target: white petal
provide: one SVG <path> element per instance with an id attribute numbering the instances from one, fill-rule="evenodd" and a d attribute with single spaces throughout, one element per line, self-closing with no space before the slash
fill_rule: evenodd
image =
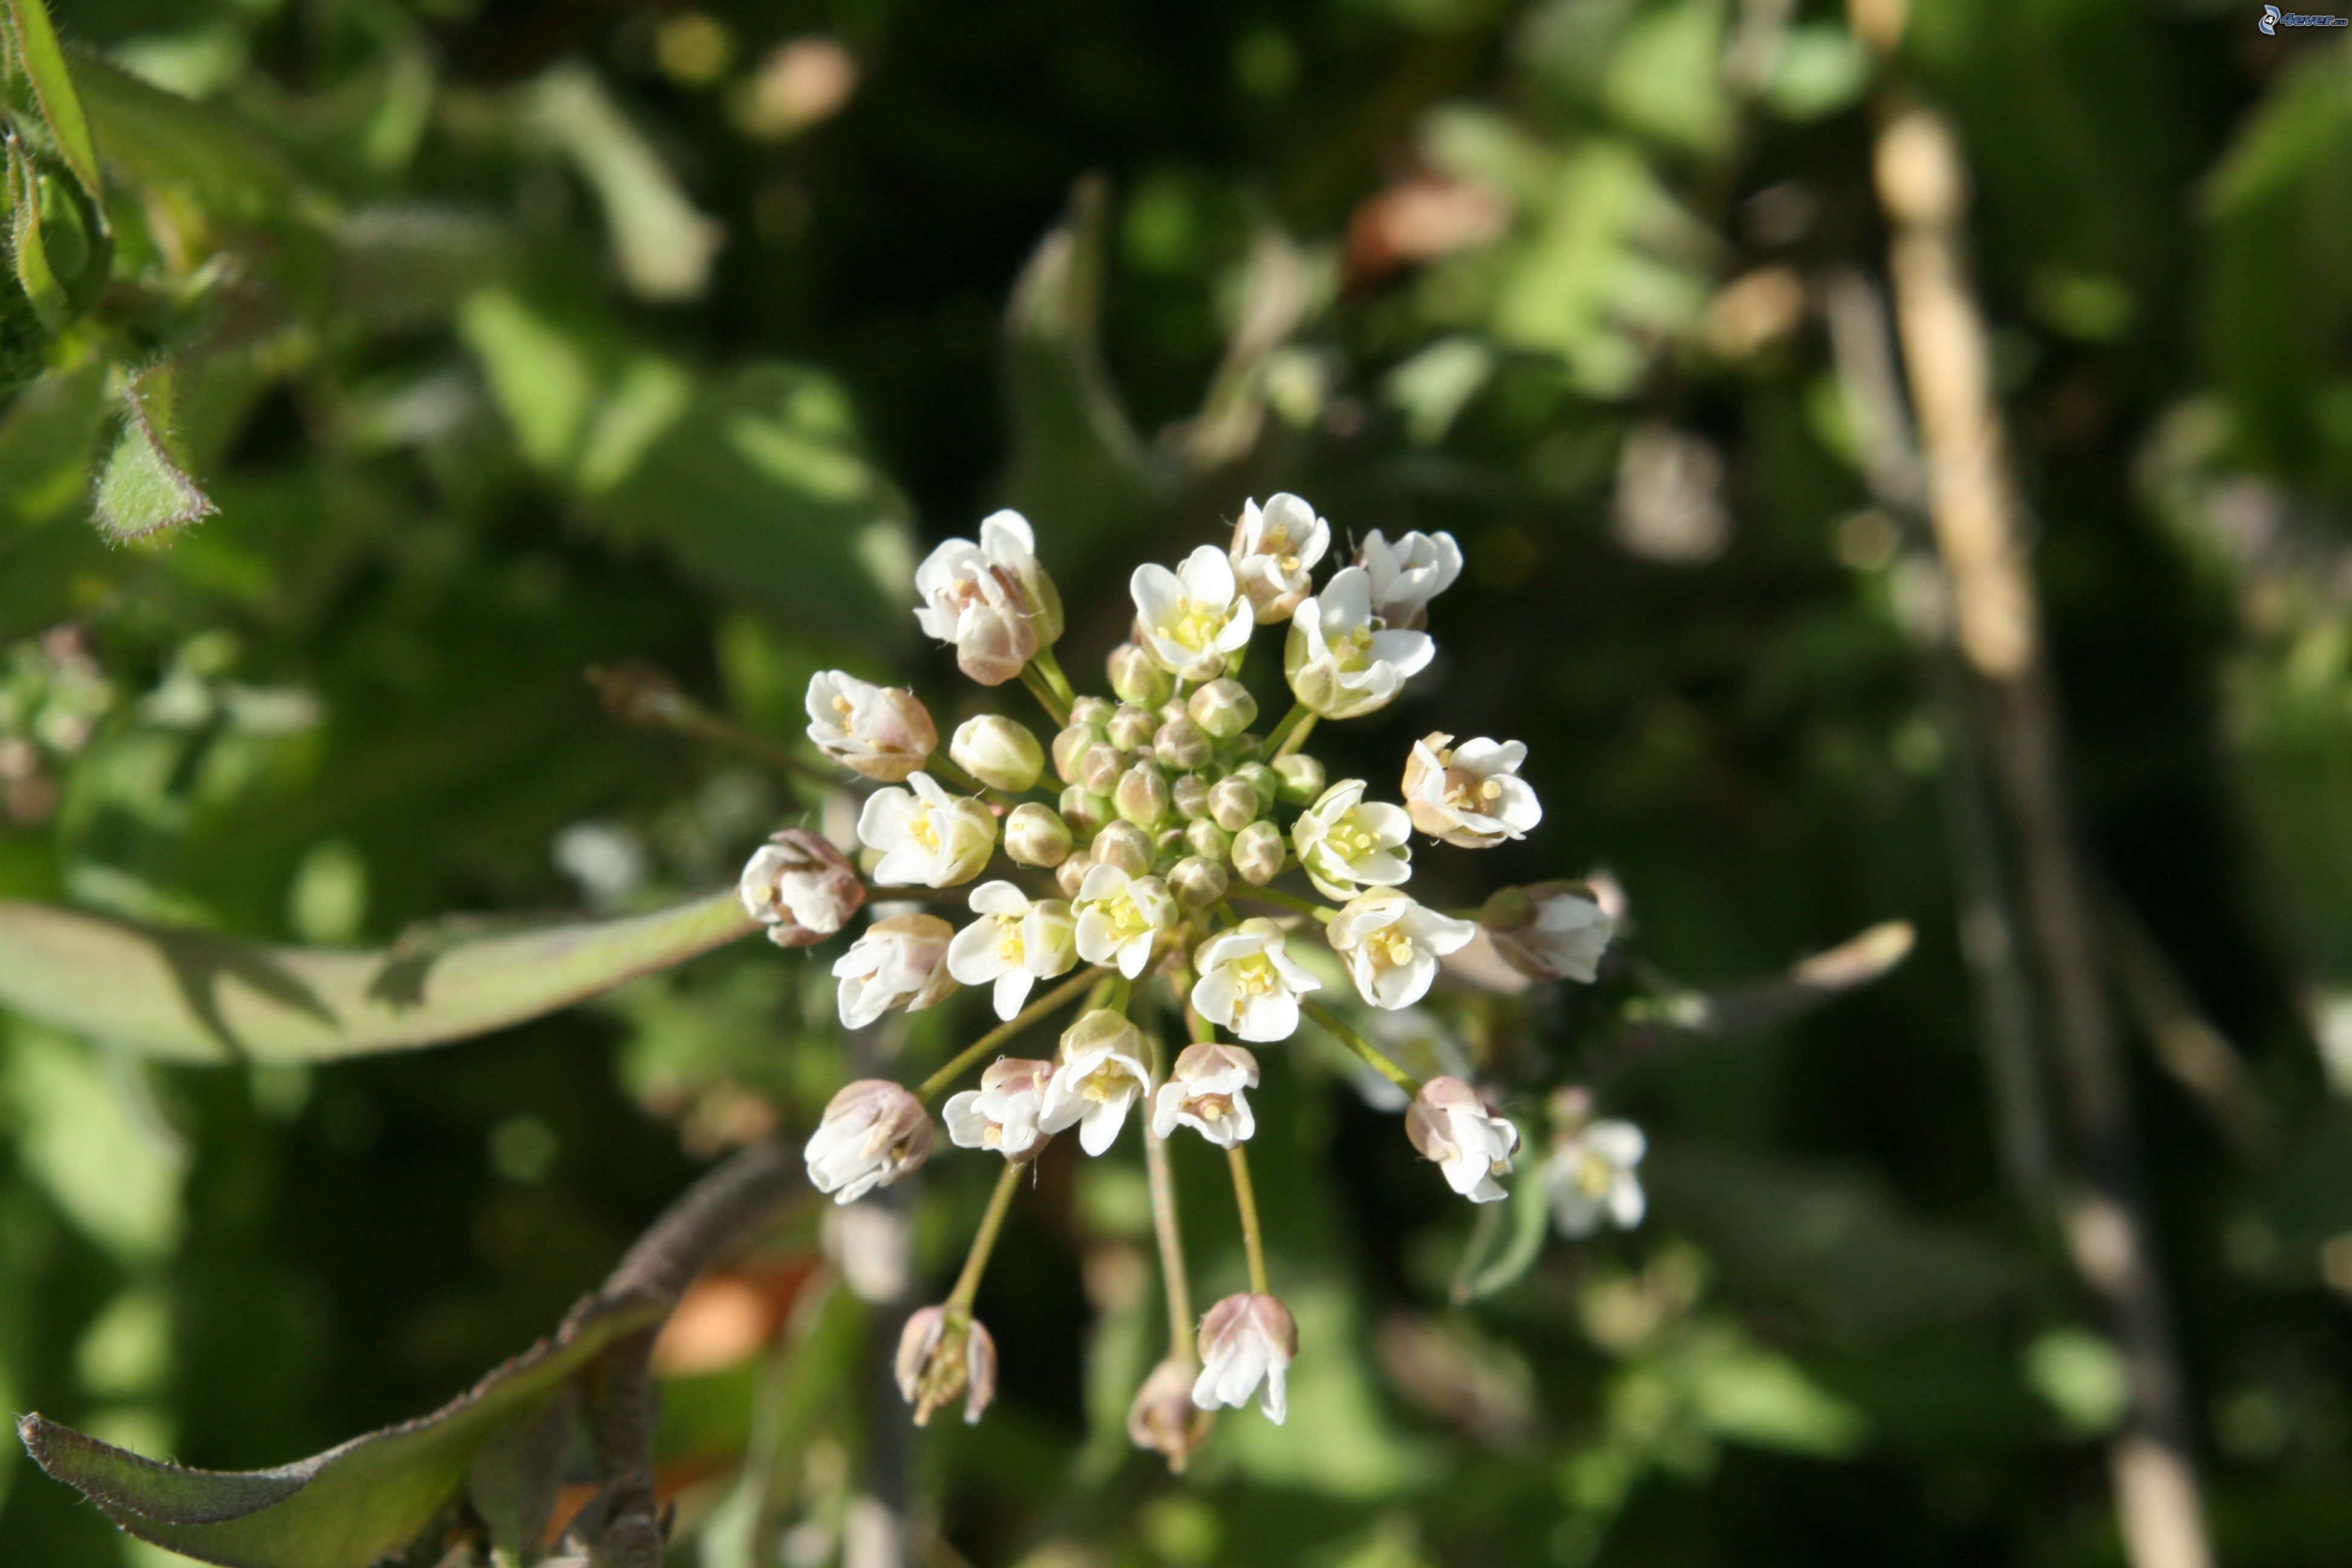
<path id="1" fill-rule="evenodd" d="M 996 1014 L 1001 1020 L 1009 1022 L 1019 1013 L 1034 984 L 1034 977 L 1024 968 L 1009 968 L 996 978 L 993 994 L 993 1004 Z"/>
<path id="2" fill-rule="evenodd" d="M 1031 908 L 1031 901 L 1014 883 L 999 879 L 983 883 L 973 889 L 968 899 L 968 906 L 973 912 L 993 917 L 1016 918 L 1025 915 Z"/>

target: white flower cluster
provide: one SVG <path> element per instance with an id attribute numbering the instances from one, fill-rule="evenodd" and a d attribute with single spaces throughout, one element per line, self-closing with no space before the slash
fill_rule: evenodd
<path id="1" fill-rule="evenodd" d="M 999 1056 L 940 1110 L 950 1142 L 1026 1165 L 1066 1131 L 1087 1156 L 1108 1152 L 1134 1111 L 1157 1141 L 1188 1130 L 1234 1160 L 1237 1197 L 1254 1216 L 1244 1166 L 1263 1047 L 1289 1039 L 1310 1016 L 1412 1092 L 1404 1124 L 1411 1143 L 1473 1203 L 1502 1198 L 1521 1134 L 1484 1091 L 1451 1076 L 1416 1083 L 1326 1006 L 1323 983 L 1290 943 L 1318 929 L 1364 1006 L 1394 1012 L 1423 1002 L 1449 956 L 1491 977 L 1499 961 L 1537 980 L 1593 979 L 1614 927 L 1591 890 L 1565 881 L 1500 889 L 1471 919 L 1423 905 L 1410 892 L 1416 838 L 1479 850 L 1527 837 L 1543 819 L 1520 742 L 1431 733 L 1409 746 L 1391 802 L 1360 777 L 1333 780 L 1303 744 L 1318 723 L 1378 712 L 1433 659 L 1429 605 L 1461 575 L 1463 554 L 1448 533 L 1372 533 L 1318 582 L 1334 542 L 1332 526 L 1301 498 L 1285 494 L 1244 508 L 1227 548 L 1199 547 L 1174 568 L 1147 563 L 1131 575 L 1132 630 L 1106 664 L 1112 697 L 1078 695 L 1054 659 L 1064 612 L 1027 521 L 1007 510 L 933 552 L 916 573 L 919 622 L 982 686 L 1026 685 L 1058 727 L 1049 741 L 1000 712 L 964 719 L 940 754 L 940 728 L 914 692 L 824 670 L 807 688 L 808 738 L 824 754 L 876 784 L 856 816 L 856 858 L 806 828 L 782 833 L 744 868 L 741 901 L 780 946 L 809 946 L 845 928 L 876 889 L 961 889 L 969 924 L 901 905 L 881 910 L 832 966 L 845 1027 L 936 1005 L 960 985 L 987 987 L 1002 1025 L 917 1091 L 864 1079 L 837 1095 L 806 1150 L 814 1184 L 846 1203 L 920 1166 L 933 1145 L 929 1100 L 1013 1032 L 1086 994 L 1050 1059 Z M 1255 1289 L 1212 1307 L 1191 1351 L 1156 1369 L 1130 1413 L 1130 1433 L 1180 1467 L 1214 1408 L 1257 1401 L 1278 1422 L 1297 1331 L 1253 1254 Z M 1541 1176 L 1560 1229 L 1573 1237 L 1640 1219 L 1639 1131 L 1578 1113 L 1564 1120 Z M 908 1326 L 898 1378 L 923 1415 L 961 1395 L 974 1417 L 994 1391 L 994 1348 L 962 1292 Z M 1261 734 L 1258 699 L 1241 680 L 1254 633 L 1280 626 L 1289 712 Z M 1160 1074 L 1157 1045 L 1128 1014 L 1137 991 L 1163 980 L 1193 1039 Z M 1271 884 L 1292 870 L 1328 905 Z M 992 1217 L 967 1276 L 984 1264 Z"/>

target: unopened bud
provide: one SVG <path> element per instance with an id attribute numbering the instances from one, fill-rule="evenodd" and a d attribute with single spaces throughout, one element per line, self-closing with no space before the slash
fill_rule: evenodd
<path id="1" fill-rule="evenodd" d="M 1075 900 L 1078 896 L 1087 874 L 1095 865 L 1091 856 L 1085 853 L 1073 853 L 1055 868 L 1055 881 L 1066 900 Z"/>
<path id="2" fill-rule="evenodd" d="M 913 1421 L 920 1426 L 939 1409 L 963 1397 L 966 1424 L 976 1424 L 995 1394 L 998 1362 L 992 1339 L 986 1329 L 966 1312 L 931 1305 L 910 1315 L 903 1330 L 894 1369 L 901 1394 L 914 1408 Z"/>
<path id="3" fill-rule="evenodd" d="M 1044 768 L 1044 752 L 1034 734 L 1020 722 L 997 714 L 978 716 L 959 726 L 950 742 L 950 758 L 983 784 L 1012 793 L 1024 792 L 1035 784 Z"/>
<path id="4" fill-rule="evenodd" d="M 1131 877 L 1140 877 L 1150 870 L 1154 856 L 1154 847 L 1149 835 L 1139 826 L 1124 820 L 1108 823 L 1095 835 L 1089 851 L 1094 862 L 1116 867 Z"/>
<path id="5" fill-rule="evenodd" d="M 1101 738 L 1094 728 L 1073 722 L 1057 733 L 1052 744 L 1051 753 L 1056 773 L 1066 784 L 1077 782 L 1079 763 L 1087 750 Z"/>
<path id="6" fill-rule="evenodd" d="M 1263 758 L 1266 747 L 1264 735 L 1252 731 L 1238 735 L 1220 743 L 1220 755 L 1229 767 L 1257 762 Z"/>
<path id="7" fill-rule="evenodd" d="M 1213 785 L 1208 794 L 1208 816 L 1214 825 L 1229 832 L 1237 833 L 1259 819 L 1262 807 L 1257 791 L 1248 779 L 1230 775 Z"/>
<path id="8" fill-rule="evenodd" d="M 1255 762 L 1245 762 L 1233 769 L 1231 776 L 1246 781 L 1256 793 L 1259 815 L 1270 811 L 1277 799 L 1280 788 L 1280 778 L 1269 765 Z"/>
<path id="9" fill-rule="evenodd" d="M 1155 763 L 1149 762 L 1137 762 L 1121 775 L 1114 792 L 1114 803 L 1121 817 L 1145 829 L 1156 827 L 1170 811 L 1171 791 L 1164 774 Z"/>
<path id="10" fill-rule="evenodd" d="M 1155 1367 L 1136 1395 L 1128 1415 L 1128 1434 L 1135 1447 L 1162 1454 L 1171 1472 L 1181 1474 L 1186 1469 L 1190 1455 L 1207 1440 L 1213 1419 L 1212 1413 L 1195 1405 L 1191 1393 L 1196 1372 L 1191 1365 L 1173 1360 L 1163 1360 Z"/>
<path id="11" fill-rule="evenodd" d="M 1125 702 L 1155 709 L 1168 700 L 1173 689 L 1173 678 L 1152 659 L 1145 650 L 1132 643 L 1124 643 L 1113 649 L 1108 659 L 1108 671 L 1112 690 Z"/>
<path id="12" fill-rule="evenodd" d="M 1180 902 L 1195 909 L 1207 907 L 1225 896 L 1229 887 L 1229 875 L 1223 865 L 1194 854 L 1181 859 L 1168 874 L 1167 882 Z"/>
<path id="13" fill-rule="evenodd" d="M 1179 769 L 1194 768 L 1208 761 L 1212 752 L 1211 738 L 1189 717 L 1181 717 L 1160 723 L 1152 740 L 1152 750 L 1162 765 Z"/>
<path id="14" fill-rule="evenodd" d="M 1208 814 L 1210 782 L 1196 773 L 1185 773 L 1171 781 L 1171 805 L 1180 816 L 1189 822 L 1205 818 Z"/>
<path id="15" fill-rule="evenodd" d="M 1498 953 L 1516 969 L 1538 981 L 1570 979 L 1590 983 L 1595 978 L 1598 964 L 1615 927 L 1589 887 L 1567 881 L 1549 881 L 1521 888 L 1505 888 L 1491 895 L 1477 915 Z"/>
<path id="16" fill-rule="evenodd" d="M 1231 853 L 1234 869 L 1249 883 L 1263 886 L 1283 870 L 1286 853 L 1280 830 L 1273 822 L 1260 820 L 1250 823 L 1235 835 Z"/>
<path id="17" fill-rule="evenodd" d="M 1155 847 L 1155 864 L 1164 865 L 1182 857 L 1187 851 L 1184 827 L 1171 820 L 1153 831 L 1153 840 Z"/>
<path id="18" fill-rule="evenodd" d="M 1116 710 L 1106 728 L 1106 735 L 1110 744 L 1121 752 L 1130 752 L 1150 741 L 1159 722 L 1155 713 L 1150 709 L 1125 704 Z"/>
<path id="19" fill-rule="evenodd" d="M 1077 783 L 1097 795 L 1109 795 L 1115 789 L 1118 777 L 1127 766 L 1127 760 L 1117 747 L 1105 741 L 1095 742 L 1087 749 L 1079 760 Z"/>
<path id="20" fill-rule="evenodd" d="M 1075 846 L 1075 835 L 1066 822 L 1053 809 L 1034 801 L 1015 806 L 1003 822 L 1003 841 L 1007 855 L 1018 864 L 1041 868 L 1054 868 L 1066 861 Z"/>
<path id="21" fill-rule="evenodd" d="M 1302 752 L 1277 758 L 1270 764 L 1277 778 L 1277 799 L 1289 804 L 1307 805 L 1324 794 L 1327 782 L 1325 766 L 1318 759 Z"/>
<path id="22" fill-rule="evenodd" d="M 863 1079 L 847 1084 L 829 1100 L 818 1127 L 805 1146 L 804 1158 L 812 1184 L 842 1204 L 853 1203 L 878 1186 L 888 1185 L 920 1166 L 928 1158 L 933 1142 L 929 1117 L 922 1103 L 898 1084 L 886 1079 Z"/>
<path id="23" fill-rule="evenodd" d="M 1058 811 L 1077 838 L 1088 838 L 1114 817 L 1115 810 L 1108 798 L 1087 789 L 1082 784 L 1074 784 L 1064 791 L 1059 799 Z"/>
<path id="24" fill-rule="evenodd" d="M 1074 724 L 1087 725 L 1099 733 L 1108 723 L 1117 706 L 1102 697 L 1091 695 L 1078 697 L 1071 706 L 1070 721 Z"/>
<path id="25" fill-rule="evenodd" d="M 766 927 L 771 940 L 783 947 L 810 946 L 840 931 L 865 901 L 866 885 L 844 856 L 817 834 L 802 827 L 776 833 L 747 863 L 739 880 L 739 894 L 746 911 Z"/>
<path id="26" fill-rule="evenodd" d="M 1188 824 L 1184 831 L 1184 842 L 1189 852 L 1220 864 L 1229 863 L 1234 836 L 1214 822 L 1204 817 Z"/>
<path id="27" fill-rule="evenodd" d="M 1229 677 L 1213 680 L 1191 695 L 1188 705 L 1189 716 L 1205 733 L 1219 740 L 1230 740 L 1249 729 L 1257 717 L 1257 703 L 1244 687 Z"/>

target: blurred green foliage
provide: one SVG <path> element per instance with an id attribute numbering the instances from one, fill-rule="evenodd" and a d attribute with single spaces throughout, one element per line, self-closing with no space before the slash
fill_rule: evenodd
<path id="1" fill-rule="evenodd" d="M 13 0 L 0 337 L 0 893 L 282 942 L 384 944 L 429 917 L 646 909 L 723 883 L 759 837 L 820 803 L 754 761 L 608 720 L 583 672 L 646 659 L 761 734 L 792 744 L 807 673 L 827 664 L 913 679 L 952 721 L 953 668 L 910 635 L 911 562 L 1001 502 L 1028 512 L 1070 610 L 1074 673 L 1123 636 L 1127 570 L 1219 538 L 1244 496 L 1301 490 L 1347 534 L 1447 527 L 1471 563 L 1433 616 L 1441 663 L 1389 717 L 1326 740 L 1333 767 L 1381 781 L 1424 731 L 1527 737 L 1546 826 L 1479 865 L 1500 880 L 1614 870 L 1649 993 L 1747 979 L 1889 917 L 1919 924 L 1919 952 L 1885 985 L 1762 1034 L 1617 1050 L 1612 996 L 1461 1006 L 1439 1043 L 1507 1085 L 1575 1074 L 1654 1132 L 1651 1221 L 1636 1235 L 1541 1252 L 1479 1235 L 1339 1062 L 1306 1047 L 1271 1060 L 1259 1123 L 1270 1242 L 1305 1341 L 1286 1427 L 1230 1416 L 1181 1484 L 1127 1448 L 1125 1401 L 1159 1349 L 1139 1171 L 1049 1159 L 978 1304 L 1004 1352 L 1005 1397 L 981 1429 L 922 1435 L 917 1523 L 982 1564 L 2107 1563 L 2119 1560 L 2097 1439 L 2116 1419 L 2118 1368 L 2032 1210 L 2004 1184 L 1957 928 L 1945 794 L 1953 749 L 1918 659 L 1918 551 L 1874 504 L 1820 307 L 1826 279 L 1881 261 L 1867 164 L 1874 98 L 1907 89 L 1955 111 L 1977 181 L 1977 263 L 2052 615 L 2087 840 L 2288 1129 L 2266 1159 L 2234 1153 L 2193 1096 L 2147 1065 L 2135 1085 L 2224 1561 L 2298 1568 L 2352 1552 L 2352 54 L 2330 34 L 2260 37 L 2247 6 L 2084 0 L 1920 0 L 1897 61 L 1875 62 L 1833 6 L 1740 0 L 1223 0 L 1202 5 L 913 0 L 62 0 L 54 49 Z M 822 974 L 754 943 L 476 1045 L 331 1067 L 161 1068 L 0 1016 L 0 1404 L 205 1467 L 268 1467 L 431 1408 L 551 1327 L 706 1156 L 776 1126 L 797 1134 L 848 1071 Z M 862 1310 L 841 1289 L 807 1296 L 777 1348 L 673 1378 L 662 1441 L 687 1563 L 832 1562 L 877 1439 Z M 0 1559 L 66 1565 L 162 1561 L 0 1451 Z M 940 1159 L 915 1209 L 919 1268 L 944 1277 L 983 1198 L 970 1162 Z M 1240 1277 L 1211 1161 L 1176 1151 L 1206 1290 Z M 1514 1255 L 1533 1266 L 1453 1305 L 1456 1275 Z M 943 1054 L 959 1014 L 916 1018 L 902 1049 Z M 813 1202 L 772 1244 L 804 1258 L 819 1232 Z"/>

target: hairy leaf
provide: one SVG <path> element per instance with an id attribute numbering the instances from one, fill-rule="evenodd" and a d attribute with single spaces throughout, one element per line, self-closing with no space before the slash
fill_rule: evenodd
<path id="1" fill-rule="evenodd" d="M 123 423 L 114 448 L 99 482 L 93 519 L 102 531 L 117 541 L 134 540 L 212 515 L 218 509 L 170 451 L 171 382 L 167 367 L 155 367 L 131 378 L 125 389 Z"/>
<path id="2" fill-rule="evenodd" d="M 44 1471 L 79 1489 L 130 1534 L 186 1555 L 233 1568 L 364 1568 L 408 1545 L 457 1494 L 486 1447 L 518 1426 L 530 1429 L 549 1400 L 602 1349 L 659 1319 L 661 1308 L 649 1300 L 590 1299 L 580 1305 L 555 1335 L 498 1369 L 464 1394 L 431 1415 L 362 1436 L 298 1463 L 270 1470 L 230 1473 L 192 1469 L 142 1458 L 31 1414 L 18 1423 L 19 1436 Z"/>
<path id="3" fill-rule="evenodd" d="M 634 977 L 674 965 L 753 930 L 732 890 L 650 914 L 614 920 L 486 932 L 453 925 L 406 938 L 387 950 L 351 952 L 270 947 L 37 904 L 0 901 L 0 1004 L 36 1020 L 161 1058 L 205 1063 L 325 1060 L 462 1039 L 553 1011 Z"/>
<path id="4" fill-rule="evenodd" d="M 42 0 L 5 0 L 15 55 L 32 85 L 45 121 L 56 142 L 60 156 L 93 199 L 100 191 L 96 143 L 79 96 Z"/>

